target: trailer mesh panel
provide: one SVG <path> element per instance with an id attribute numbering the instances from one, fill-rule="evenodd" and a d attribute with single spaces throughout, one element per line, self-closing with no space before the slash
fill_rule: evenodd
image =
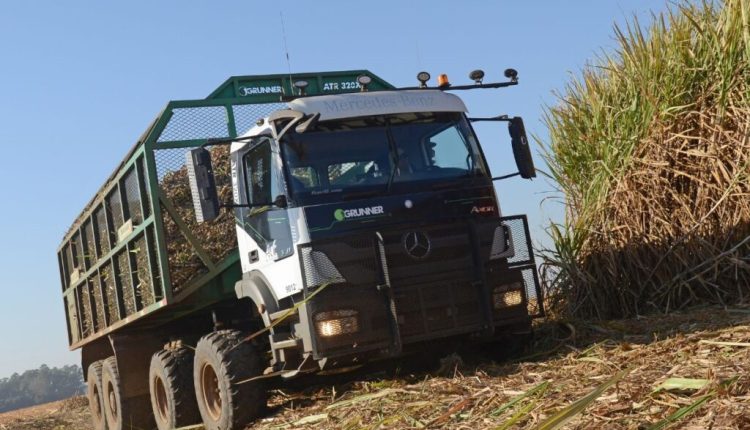
<path id="1" fill-rule="evenodd" d="M 95 331 L 93 325 L 93 315 L 91 307 L 90 294 L 90 285 L 87 283 L 83 283 L 81 290 L 80 299 L 82 303 L 83 308 L 82 331 L 82 336 L 86 337 L 91 334 Z"/>
<path id="2" fill-rule="evenodd" d="M 111 236 L 116 239 L 113 241 L 117 243 L 117 232 L 124 222 L 124 217 L 122 211 L 121 197 L 118 187 L 108 196 L 106 206 L 109 213 L 109 219 L 111 220 L 110 231 Z"/>
<path id="3" fill-rule="evenodd" d="M 143 222 L 143 211 L 141 205 L 141 195 L 138 182 L 137 173 L 135 168 L 131 168 L 129 172 L 126 175 L 123 182 L 125 198 L 127 201 L 127 205 L 129 218 L 135 226 Z"/>
<path id="4" fill-rule="evenodd" d="M 96 261 L 96 254 L 95 239 L 92 224 L 90 220 L 87 220 L 81 230 L 85 267 L 88 270 Z"/>
<path id="5" fill-rule="evenodd" d="M 98 244 L 98 255 L 102 256 L 106 254 L 110 251 L 110 246 L 109 242 L 110 238 L 106 215 L 103 205 L 100 205 L 94 213 L 94 221 L 96 225 Z"/>
<path id="6" fill-rule="evenodd" d="M 121 289 L 122 299 L 124 304 L 126 315 L 130 315 L 136 312 L 135 297 L 133 289 L 130 265 L 127 250 L 122 250 L 116 257 L 116 267 L 119 275 L 117 280 Z"/>
<path id="7" fill-rule="evenodd" d="M 146 245 L 145 235 L 141 235 L 132 243 L 130 251 L 131 257 L 131 263 L 135 266 L 134 270 L 136 277 L 136 284 L 135 288 L 137 303 L 139 304 L 138 308 L 140 309 L 155 302 L 155 296 L 152 284 L 151 271 L 148 258 L 148 251 Z"/>
<path id="8" fill-rule="evenodd" d="M 171 119 L 158 138 L 158 142 L 181 141 L 215 138 L 224 138 L 229 137 L 228 127 L 227 126 L 228 120 L 225 107 L 220 106 L 214 106 L 210 107 L 201 107 L 179 108 L 173 109 Z"/>
<path id="9" fill-rule="evenodd" d="M 103 291 L 101 284 L 101 278 L 96 274 L 89 279 L 89 283 L 92 291 L 95 310 L 94 314 L 95 320 L 95 331 L 101 330 L 107 326 L 106 317 L 106 311 L 104 302 Z"/>
<path id="10" fill-rule="evenodd" d="M 107 302 L 107 309 L 109 324 L 111 324 L 120 320 L 120 313 L 118 303 L 119 294 L 118 293 L 114 273 L 112 269 L 112 265 L 108 263 L 103 266 L 100 270 L 100 275 L 102 279 L 102 285 L 105 289 L 105 293 Z"/>

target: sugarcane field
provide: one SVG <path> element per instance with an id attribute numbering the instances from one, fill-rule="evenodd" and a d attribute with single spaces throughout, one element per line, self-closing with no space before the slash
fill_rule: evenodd
<path id="1" fill-rule="evenodd" d="M 0 5 L 0 40 L 6 54 L 6 103 L 0 105 L 9 153 L 0 177 L 10 194 L 0 227 L 7 242 L 0 252 L 0 285 L 8 296 L 0 308 L 4 355 L 0 353 L 0 430 L 487 429 L 750 430 L 750 0 L 637 0 L 554 2 L 415 2 L 250 4 L 237 0 L 219 4 L 64 5 L 47 0 L 35 4 Z"/>

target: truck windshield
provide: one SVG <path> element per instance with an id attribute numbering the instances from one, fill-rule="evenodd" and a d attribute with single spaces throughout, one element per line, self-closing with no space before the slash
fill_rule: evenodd
<path id="1" fill-rule="evenodd" d="M 487 170 L 479 151 L 477 142 L 464 116 L 459 113 L 411 113 L 380 117 L 365 117 L 335 121 L 320 122 L 315 129 L 302 134 L 291 132 L 284 136 L 281 147 L 292 195 L 297 204 L 311 204 L 338 199 L 344 199 L 391 191 L 412 191 L 429 190 L 429 183 L 440 184 L 487 176 Z"/>

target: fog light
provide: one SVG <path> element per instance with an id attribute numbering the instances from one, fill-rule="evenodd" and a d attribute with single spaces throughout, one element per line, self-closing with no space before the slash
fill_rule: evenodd
<path id="1" fill-rule="evenodd" d="M 358 317 L 358 312 L 354 310 L 337 310 L 335 311 L 329 311 L 316 314 L 314 318 L 317 332 L 321 337 L 330 337 L 359 332 Z"/>
<path id="2" fill-rule="evenodd" d="M 523 303 L 522 284 L 517 282 L 507 285 L 503 285 L 495 288 L 493 292 L 493 305 L 495 309 L 498 309 L 515 306 L 519 305 Z"/>

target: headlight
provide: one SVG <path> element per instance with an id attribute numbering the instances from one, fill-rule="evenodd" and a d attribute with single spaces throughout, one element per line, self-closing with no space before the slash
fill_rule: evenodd
<path id="1" fill-rule="evenodd" d="M 523 303 L 523 295 L 522 291 L 523 285 L 519 282 L 498 286 L 493 291 L 493 305 L 495 309 L 500 309 L 519 305 Z"/>
<path id="2" fill-rule="evenodd" d="M 316 314 L 314 318 L 317 332 L 321 337 L 330 337 L 359 332 L 358 316 L 358 312 L 354 310 L 336 310 L 323 312 Z"/>

